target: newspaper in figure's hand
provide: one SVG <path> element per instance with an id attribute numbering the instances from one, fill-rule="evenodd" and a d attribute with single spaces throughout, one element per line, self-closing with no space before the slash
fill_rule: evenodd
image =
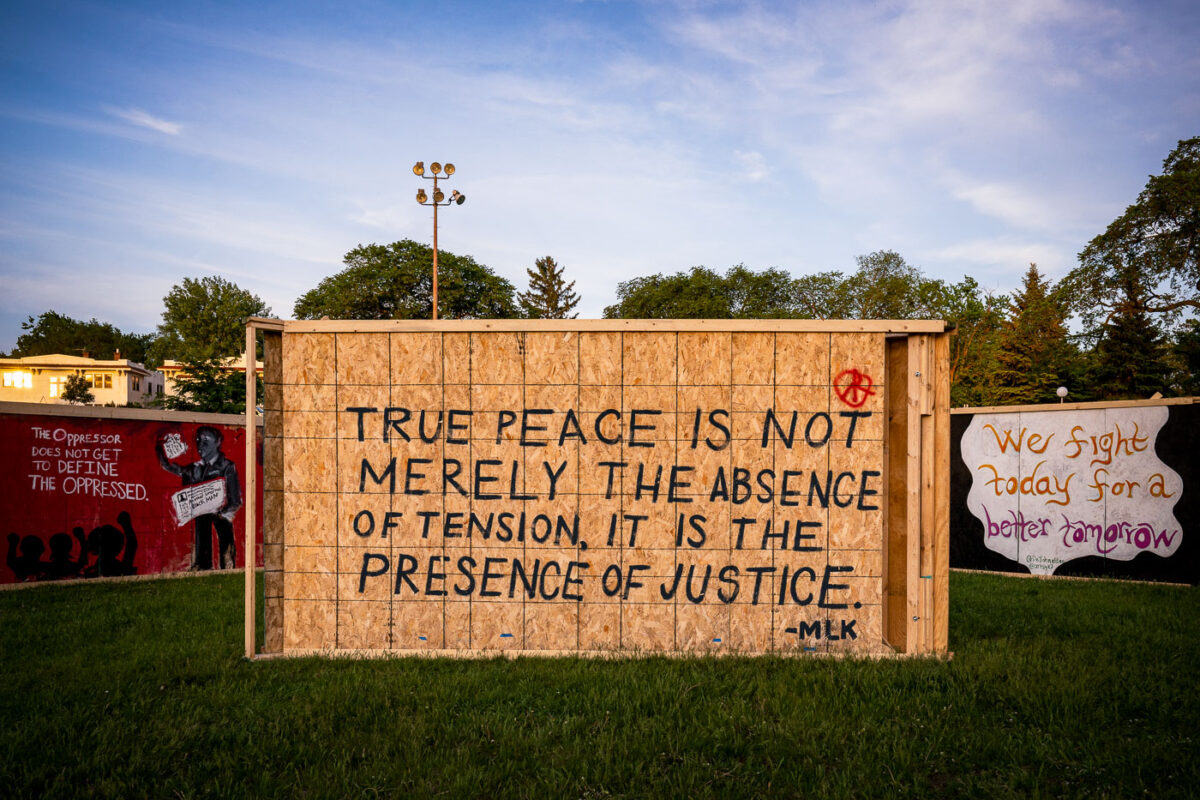
<path id="1" fill-rule="evenodd" d="M 185 487 L 171 496 L 173 514 L 178 527 L 202 515 L 218 513 L 226 504 L 226 491 L 224 479 L 219 478 L 207 482 Z"/>
<path id="2" fill-rule="evenodd" d="M 168 459 L 173 460 L 187 452 L 188 448 L 178 433 L 167 434 L 163 442 L 163 449 Z"/>

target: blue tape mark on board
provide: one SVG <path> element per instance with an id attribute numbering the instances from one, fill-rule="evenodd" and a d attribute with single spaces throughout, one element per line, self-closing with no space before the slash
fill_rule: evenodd
<path id="1" fill-rule="evenodd" d="M 500 634 L 501 638 L 512 638 L 514 634 L 508 633 L 502 633 Z"/>
<path id="2" fill-rule="evenodd" d="M 805 652 L 816 652 L 816 648 L 814 647 L 805 647 L 803 648 Z"/>
<path id="3" fill-rule="evenodd" d="M 716 643 L 721 643 L 723 639 L 719 638 L 714 638 L 712 641 Z"/>
<path id="4" fill-rule="evenodd" d="M 921 575 L 923 576 L 919 576 L 923 579 L 931 579 L 934 577 L 931 575 Z"/>
<path id="5" fill-rule="evenodd" d="M 427 637 L 423 636 L 418 636 L 418 639 L 422 641 L 427 641 Z"/>

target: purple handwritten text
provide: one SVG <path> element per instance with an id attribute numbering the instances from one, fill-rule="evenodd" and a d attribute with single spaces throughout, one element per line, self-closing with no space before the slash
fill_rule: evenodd
<path id="1" fill-rule="evenodd" d="M 1105 526 L 1067 518 L 1064 514 L 1064 523 L 1060 529 L 1063 535 L 1062 543 L 1067 548 L 1092 542 L 1100 554 L 1110 553 L 1122 543 L 1131 544 L 1141 550 L 1149 548 L 1156 550 L 1170 548 L 1175 537 L 1179 534 L 1178 530 L 1170 532 L 1164 530 L 1156 532 L 1154 527 L 1148 523 L 1117 522 Z"/>

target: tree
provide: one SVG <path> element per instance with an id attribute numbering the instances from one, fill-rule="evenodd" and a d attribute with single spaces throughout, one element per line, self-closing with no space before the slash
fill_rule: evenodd
<path id="1" fill-rule="evenodd" d="M 531 319 L 559 319 L 574 318 L 579 315 L 570 313 L 579 303 L 579 296 L 573 292 L 574 281 L 568 284 L 563 280 L 563 268 L 558 265 L 552 257 L 547 256 L 536 260 L 534 269 L 526 269 L 529 280 L 529 292 L 518 292 L 517 297 L 526 316 Z"/>
<path id="2" fill-rule="evenodd" d="M 918 268 L 911 266 L 896 251 L 886 250 L 855 257 L 859 269 L 847 281 L 845 292 L 849 305 L 845 318 L 868 319 L 898 319 L 929 318 L 933 316 L 931 306 L 941 292 L 940 282 L 926 279 Z"/>
<path id="3" fill-rule="evenodd" d="M 1022 287 L 1012 294 L 1012 315 L 1000 331 L 994 378 L 996 399 L 1002 403 L 1027 404 L 1052 401 L 1066 371 L 1071 352 L 1065 325 L 1066 305 L 1047 280 L 1043 279 L 1036 265 L 1032 263 L 1023 280 Z"/>
<path id="4" fill-rule="evenodd" d="M 172 410 L 232 414 L 245 414 L 246 396 L 246 378 L 244 372 L 221 370 L 219 360 L 208 359 L 185 363 L 184 367 L 175 378 L 175 395 L 162 397 L 158 402 L 164 407 Z M 257 397 L 263 397 L 262 382 L 258 380 Z"/>
<path id="5" fill-rule="evenodd" d="M 186 278 L 165 296 L 162 322 L 158 327 L 158 337 L 152 349 L 156 358 L 193 362 L 239 355 L 245 348 L 245 321 L 252 316 L 270 316 L 270 310 L 259 297 L 220 277 L 210 276 L 197 279 Z"/>
<path id="6" fill-rule="evenodd" d="M 1176 375 L 1173 387 L 1178 394 L 1194 396 L 1200 393 L 1200 321 L 1193 319 L 1188 321 L 1177 331 L 1172 353 L 1176 366 Z"/>
<path id="7" fill-rule="evenodd" d="M 360 245 L 345 255 L 346 269 L 322 280 L 318 286 L 299 297 L 293 309 L 298 319 L 428 319 L 432 317 L 432 248 L 409 239 L 386 245 Z M 512 284 L 470 257 L 439 250 L 439 284 L 438 303 L 439 317 L 445 319 L 515 318 L 519 316 Z"/>
<path id="8" fill-rule="evenodd" d="M 1124 290 L 1131 272 L 1139 273 L 1134 281 L 1141 287 L 1138 296 L 1145 312 L 1163 315 L 1168 325 L 1176 320 L 1183 309 L 1200 309 L 1200 137 L 1180 141 L 1164 161 L 1162 175 L 1151 176 L 1136 201 L 1101 234 L 1093 239 L 1079 255 L 1079 265 L 1067 278 L 1078 310 L 1088 328 L 1094 332 L 1098 325 L 1118 313 L 1117 304 L 1129 300 Z"/>
<path id="9" fill-rule="evenodd" d="M 951 406 L 970 405 L 979 406 L 995 404 L 995 377 L 1000 334 L 1009 308 L 1009 297 L 981 290 L 977 282 L 969 276 L 957 284 L 943 284 L 940 298 L 936 300 L 930 317 L 943 319 L 955 326 L 955 334 L 950 340 L 950 356 Z"/>
<path id="10" fill-rule="evenodd" d="M 21 326 L 25 333 L 18 337 L 16 347 L 12 353 L 12 357 L 20 357 L 55 354 L 80 355 L 85 352 L 94 358 L 110 359 L 119 351 L 122 357 L 144 364 L 147 360 L 147 349 L 153 339 L 151 334 L 126 334 L 108 323 L 101 323 L 95 319 L 85 322 L 49 310 L 35 317 L 30 316 Z"/>
<path id="11" fill-rule="evenodd" d="M 801 276 L 795 279 L 792 286 L 792 301 L 797 317 L 808 319 L 844 319 L 852 316 L 853 299 L 851 295 L 851 289 L 844 274 L 838 271 L 828 271 Z"/>
<path id="12" fill-rule="evenodd" d="M 60 395 L 63 400 L 74 405 L 80 405 L 93 403 L 95 398 L 90 385 L 82 375 L 77 374 L 68 376 L 64 384 Z"/>
<path id="13" fill-rule="evenodd" d="M 787 318 L 797 316 L 792 280 L 786 272 L 774 268 L 757 272 L 738 264 L 722 275 L 706 267 L 699 266 L 670 275 L 657 274 L 621 282 L 617 286 L 618 303 L 604 309 L 605 318 L 659 318 L 664 319 L 697 318 L 725 319 L 732 318 Z"/>
<path id="14" fill-rule="evenodd" d="M 1090 381 L 1095 394 L 1104 399 L 1146 399 L 1156 392 L 1166 391 L 1170 371 L 1164 339 L 1146 309 L 1145 288 L 1140 284 L 1138 271 L 1130 270 L 1123 275 L 1119 295 L 1114 305 L 1114 311 L 1103 325 L 1096 348 L 1094 369 Z"/>

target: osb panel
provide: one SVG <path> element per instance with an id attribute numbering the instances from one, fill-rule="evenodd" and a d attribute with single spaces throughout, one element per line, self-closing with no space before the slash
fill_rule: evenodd
<path id="1" fill-rule="evenodd" d="M 731 333 L 678 333 L 678 345 L 679 369 L 678 384 L 683 385 L 729 385 L 732 365 Z"/>
<path id="2" fill-rule="evenodd" d="M 283 384 L 335 384 L 335 334 L 297 334 L 283 333 Z M 292 407 L 290 403 L 285 407 Z"/>
<path id="3" fill-rule="evenodd" d="M 580 384 L 585 385 L 620 385 L 622 381 L 622 335 L 618 333 L 601 332 L 595 333 L 581 332 L 580 337 Z"/>
<path id="4" fill-rule="evenodd" d="M 472 372 L 472 382 L 479 384 L 520 384 L 524 382 L 524 335 L 517 333 L 496 333 L 492 334 L 473 334 L 470 341 Z"/>
<path id="5" fill-rule="evenodd" d="M 564 385 L 579 383 L 579 334 L 574 332 L 562 333 L 530 333 L 525 335 L 525 381 L 527 385 L 546 384 Z"/>
<path id="6" fill-rule="evenodd" d="M 275 506 L 285 537 L 271 554 L 285 571 L 271 582 L 283 605 L 268 614 L 268 634 L 284 651 L 314 649 L 423 651 L 874 652 L 883 648 L 884 501 L 884 334 L 872 333 L 480 331 L 463 332 L 287 334 L 280 359 L 286 387 Z"/>
<path id="7" fill-rule="evenodd" d="M 336 334 L 335 339 L 337 385 L 342 386 L 358 384 L 389 384 L 390 368 L 389 334 L 365 334 Z"/>
<path id="8" fill-rule="evenodd" d="M 412 333 L 408 334 L 389 334 L 391 384 L 396 385 L 437 384 L 442 381 L 442 335 L 437 333 Z"/>

